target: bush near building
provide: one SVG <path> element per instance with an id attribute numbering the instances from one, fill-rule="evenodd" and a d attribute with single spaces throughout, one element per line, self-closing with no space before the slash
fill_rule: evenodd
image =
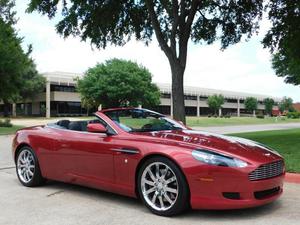
<path id="1" fill-rule="evenodd" d="M 265 100 L 264 98 L 265 110 L 266 114 L 270 115 L 271 117 L 272 115 L 272 113 L 273 107 L 275 103 L 275 101 L 271 98 L 266 98 Z"/>
<path id="2" fill-rule="evenodd" d="M 207 102 L 208 105 L 210 109 L 214 112 L 214 116 L 217 117 L 218 115 L 217 113 L 220 108 L 221 108 L 224 103 L 224 96 L 220 94 L 219 95 L 215 94 L 213 95 L 208 97 Z"/>
<path id="3" fill-rule="evenodd" d="M 253 112 L 254 117 L 255 115 L 255 110 L 257 110 L 258 106 L 258 102 L 256 98 L 252 97 L 247 97 L 245 100 L 245 109 L 250 112 Z"/>
<path id="4" fill-rule="evenodd" d="M 13 125 L 11 123 L 10 119 L 7 119 L 7 118 L 3 120 L 0 120 L 0 127 L 12 127 Z"/>
<path id="5" fill-rule="evenodd" d="M 289 112 L 285 115 L 289 118 L 294 119 L 299 119 L 300 117 L 300 112 L 294 111 L 296 112 Z"/>

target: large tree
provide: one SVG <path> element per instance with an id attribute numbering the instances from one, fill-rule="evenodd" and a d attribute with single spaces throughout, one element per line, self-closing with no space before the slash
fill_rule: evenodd
<path id="1" fill-rule="evenodd" d="M 255 116 L 255 110 L 256 110 L 258 106 L 258 102 L 256 98 L 252 97 L 247 97 L 245 100 L 244 105 L 245 103 L 245 108 L 247 111 L 251 111 L 253 112 L 253 116 Z"/>
<path id="2" fill-rule="evenodd" d="M 36 68 L 36 66 L 33 60 L 29 55 L 30 51 L 31 53 L 31 48 L 27 54 L 26 61 L 26 62 L 21 74 L 21 76 L 19 82 L 20 83 L 18 91 L 18 100 L 29 100 L 33 99 L 36 94 L 44 91 L 46 81 L 45 77 L 41 76 L 38 72 Z"/>
<path id="3" fill-rule="evenodd" d="M 17 20 L 14 18 L 15 12 L 13 11 L 14 1 L 8 0 L 0 0 L 0 101 L 4 101 L 4 113 L 6 117 L 8 114 L 8 105 L 19 100 L 23 100 L 31 97 L 38 92 L 43 91 L 45 81 L 44 78 L 39 75 L 36 69 L 33 61 L 30 56 L 31 50 L 30 46 L 26 53 L 21 47 L 22 39 L 18 35 L 13 26 Z"/>
<path id="4" fill-rule="evenodd" d="M 14 24 L 16 21 L 15 17 L 16 13 L 17 12 L 13 11 L 13 7 L 15 6 L 15 1 L 13 0 L 0 0 L 0 17 L 2 20 L 3 21 L 10 24 Z"/>
<path id="5" fill-rule="evenodd" d="M 133 37 L 138 40 L 142 40 L 147 43 L 151 41 L 154 32 L 160 47 L 167 57 L 171 68 L 172 78 L 173 114 L 175 119 L 185 122 L 185 114 L 183 88 L 185 67 L 186 68 L 188 44 L 190 39 L 195 43 L 206 43 L 210 44 L 219 39 L 222 49 L 239 42 L 244 34 L 249 38 L 258 29 L 258 20 L 262 19 L 263 1 L 259 0 L 254 0 L 250 1 L 244 0 L 239 1 L 231 0 L 124 0 L 115 1 L 111 0 L 105 1 L 67 0 L 30 0 L 28 11 L 31 12 L 35 10 L 52 18 L 56 15 L 58 9 L 61 8 L 61 19 L 56 26 L 57 32 L 66 37 L 70 35 L 80 36 L 83 41 L 89 40 L 93 44 L 100 48 L 105 48 L 108 43 L 116 45 L 123 45 Z M 59 1 L 63 7 L 58 7 Z"/>
<path id="6" fill-rule="evenodd" d="M 215 115 L 217 115 L 217 111 L 221 108 L 224 103 L 224 99 L 223 95 L 218 95 L 214 94 L 216 95 L 209 96 L 207 100 L 207 103 L 210 109 L 212 109 Z"/>
<path id="7" fill-rule="evenodd" d="M 144 67 L 140 66 L 136 63 L 129 61 L 117 59 L 113 59 L 101 64 L 97 64 L 95 67 L 88 69 L 83 78 L 77 80 L 77 89 L 80 93 L 85 106 L 94 107 L 98 107 L 100 103 L 104 107 L 136 106 L 141 105 L 147 107 L 151 107 L 159 105 L 160 101 L 160 93 L 158 87 L 152 83 L 152 77 L 150 72 Z"/>
<path id="8" fill-rule="evenodd" d="M 11 25 L 5 22 L 0 18 L 0 99 L 5 103 L 9 101 L 18 95 L 15 95 L 18 91 L 19 86 L 17 81 L 19 80 L 23 66 L 25 60 L 22 48 L 21 47 L 21 39 L 17 37 L 15 32 Z"/>
<path id="9" fill-rule="evenodd" d="M 269 18 L 272 24 L 272 28 L 268 32 L 263 41 L 265 47 L 269 47 L 273 54 L 272 59 L 272 65 L 274 69 L 277 76 L 285 78 L 285 82 L 297 85 L 300 85 L 300 17 L 300 1 L 294 0 L 269 0 L 267 7 L 269 11 Z"/>

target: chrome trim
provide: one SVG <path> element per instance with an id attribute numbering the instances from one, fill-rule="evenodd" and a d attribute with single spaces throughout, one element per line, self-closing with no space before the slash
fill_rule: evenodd
<path id="1" fill-rule="evenodd" d="M 105 133 L 94 133 L 86 131 L 79 131 L 67 129 L 65 129 L 57 127 L 53 127 L 47 124 L 44 126 L 46 127 L 59 130 L 66 131 L 74 132 L 79 133 L 88 134 L 92 134 L 103 135 L 103 137 L 105 137 L 108 135 Z"/>
<path id="2" fill-rule="evenodd" d="M 84 131 L 79 131 L 67 129 L 60 128 L 58 127 L 54 127 L 53 125 L 53 127 L 48 124 L 46 124 L 45 127 L 47 127 L 60 130 L 73 131 L 71 132 L 84 133 L 84 134 L 89 133 L 89 134 L 92 132 Z M 104 121 L 115 133 L 115 135 L 119 133 L 104 119 L 100 116 L 95 113 L 94 112 L 94 116 Z M 104 133 L 96 133 L 98 134 L 102 134 L 106 136 L 108 135 Z M 84 120 L 79 120 L 82 121 L 86 121 Z"/>
<path id="3" fill-rule="evenodd" d="M 132 149 L 120 148 L 121 149 L 117 148 L 111 148 L 113 149 L 109 149 L 116 152 L 124 153 L 133 154 L 137 154 L 140 152 L 137 150 Z"/>
<path id="4" fill-rule="evenodd" d="M 284 164 L 283 160 L 278 160 L 280 161 L 271 162 L 273 163 L 264 164 L 260 166 L 250 173 L 249 174 L 248 176 L 250 181 L 254 181 L 259 180 L 272 178 L 283 174 L 284 170 Z"/>

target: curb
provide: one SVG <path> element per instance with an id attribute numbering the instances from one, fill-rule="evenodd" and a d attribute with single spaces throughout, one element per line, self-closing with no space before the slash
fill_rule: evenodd
<path id="1" fill-rule="evenodd" d="M 298 173 L 287 173 L 286 172 L 284 181 L 289 183 L 293 183 L 300 184 L 300 174 Z"/>

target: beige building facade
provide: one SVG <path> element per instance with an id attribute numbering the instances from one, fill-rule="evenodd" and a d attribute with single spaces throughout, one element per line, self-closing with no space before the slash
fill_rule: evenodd
<path id="1" fill-rule="evenodd" d="M 80 94 L 76 90 L 75 86 L 77 77 L 82 77 L 82 74 L 69 73 L 63 72 L 51 72 L 42 74 L 46 79 L 46 86 L 44 92 L 36 95 L 32 100 L 22 103 L 12 104 L 9 112 L 13 115 L 20 115 L 43 116 L 49 117 L 54 116 L 78 116 L 87 114 L 87 110 L 81 106 Z M 224 95 L 225 101 L 219 114 L 226 115 L 239 116 L 248 114 L 246 113 L 244 102 L 247 97 L 255 97 L 258 101 L 258 111 L 264 112 L 265 107 L 263 102 L 265 98 L 273 98 L 275 102 L 281 102 L 280 98 L 270 96 L 239 92 L 193 87 L 185 86 L 184 92 L 185 96 L 185 100 L 186 114 L 189 116 L 204 116 L 210 114 L 211 112 L 207 104 L 207 98 L 212 95 L 217 94 Z M 158 84 L 161 94 L 161 104 L 153 109 L 165 114 L 172 116 L 172 103 L 171 84 Z M 96 111 L 96 108 L 90 111 Z M 277 105 L 273 107 L 276 109 Z"/>

